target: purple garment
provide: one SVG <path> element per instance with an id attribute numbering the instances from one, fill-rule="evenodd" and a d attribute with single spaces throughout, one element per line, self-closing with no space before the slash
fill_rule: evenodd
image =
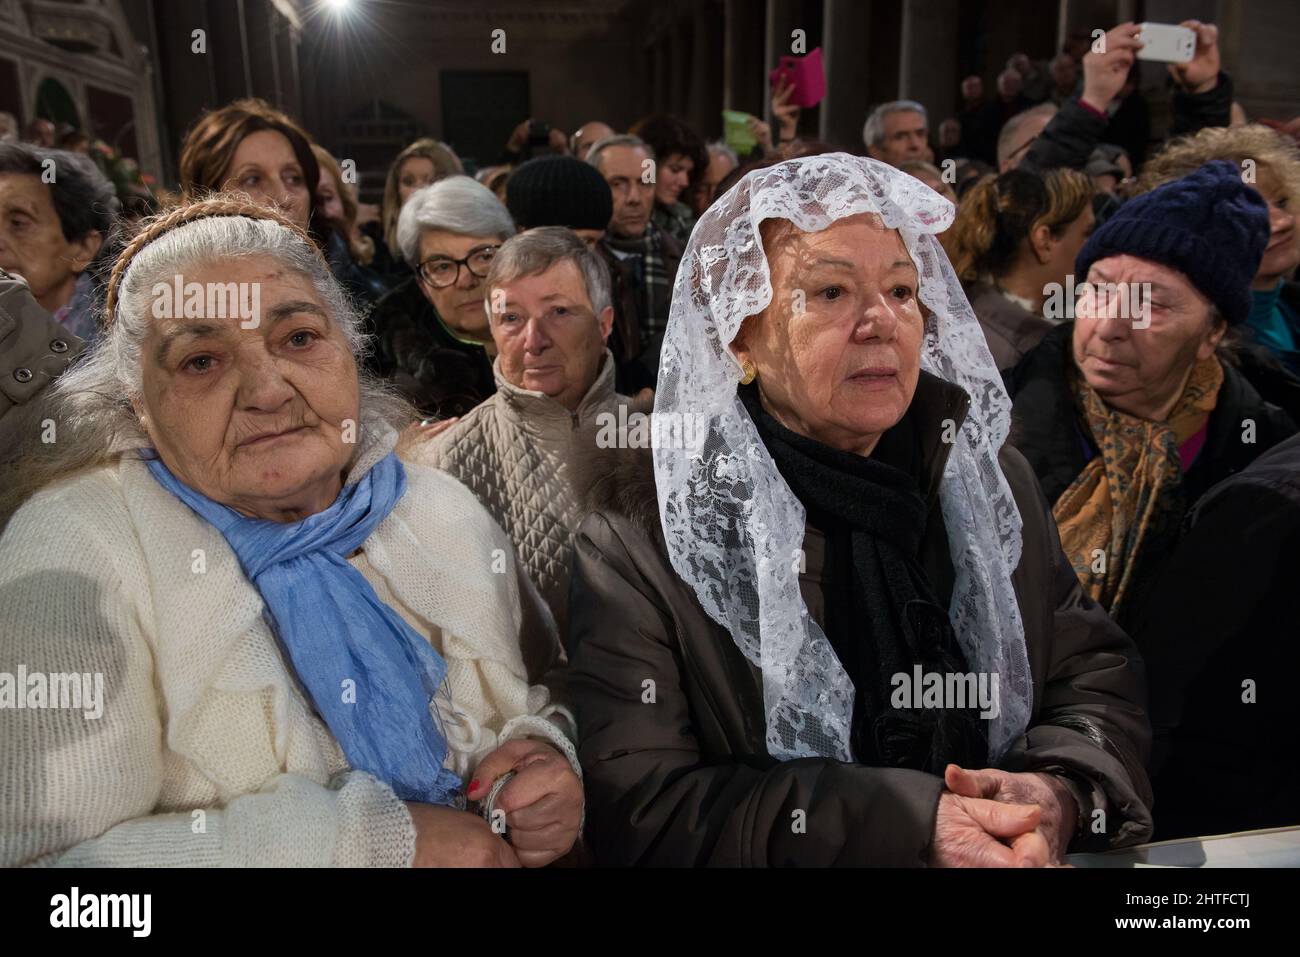
<path id="1" fill-rule="evenodd" d="M 52 317 L 71 333 L 79 338 L 89 346 L 98 340 L 100 331 L 94 317 L 94 303 L 93 286 L 89 272 L 82 272 L 77 278 L 72 296 L 67 304 L 56 310 Z"/>

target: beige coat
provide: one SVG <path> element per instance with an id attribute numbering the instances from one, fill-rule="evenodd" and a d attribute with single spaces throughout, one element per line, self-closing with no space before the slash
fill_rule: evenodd
<path id="1" fill-rule="evenodd" d="M 631 402 L 614 392 L 614 362 L 607 351 L 599 375 L 572 413 L 549 396 L 513 385 L 500 374 L 499 360 L 494 364 L 497 392 L 412 455 L 423 464 L 448 472 L 471 490 L 515 544 L 519 559 L 554 615 L 560 634 L 565 634 L 572 534 L 585 513 L 584 502 L 592 477 L 586 465 L 607 413 L 616 424 L 620 406 Z"/>

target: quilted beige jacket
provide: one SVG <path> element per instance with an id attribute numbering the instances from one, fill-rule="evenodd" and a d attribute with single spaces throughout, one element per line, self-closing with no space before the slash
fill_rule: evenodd
<path id="1" fill-rule="evenodd" d="M 469 488 L 513 541 L 519 558 L 554 616 L 561 636 L 566 635 L 571 536 L 585 514 L 584 502 L 591 477 L 586 466 L 605 412 L 618 417 L 620 404 L 630 407 L 630 400 L 614 392 L 614 362 L 608 350 L 596 380 L 573 413 L 545 394 L 519 388 L 504 379 L 494 361 L 497 392 L 412 456 L 415 460 L 447 472 Z"/>

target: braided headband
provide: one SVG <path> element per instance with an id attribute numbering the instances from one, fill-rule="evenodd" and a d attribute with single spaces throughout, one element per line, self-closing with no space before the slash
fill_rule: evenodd
<path id="1" fill-rule="evenodd" d="M 307 243 L 328 271 L 328 263 L 318 246 L 305 230 L 276 210 L 256 203 L 251 198 L 238 194 L 217 194 L 178 207 L 146 221 L 141 229 L 119 254 L 110 273 L 107 288 L 103 324 L 105 330 L 111 327 L 116 318 L 118 293 L 122 280 L 135 256 L 145 247 L 169 231 L 204 218 L 227 217 L 242 217 L 273 222 L 291 231 Z"/>

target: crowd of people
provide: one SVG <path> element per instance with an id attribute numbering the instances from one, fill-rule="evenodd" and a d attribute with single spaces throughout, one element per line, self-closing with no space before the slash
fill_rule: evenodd
<path id="1" fill-rule="evenodd" d="M 1300 824 L 1300 778 L 1286 740 L 1300 713 L 1283 683 L 1297 670 L 1291 584 L 1300 540 L 1300 155 L 1294 122 L 1244 122 L 1211 25 L 1188 21 L 1199 41 L 1192 62 L 1170 66 L 1171 137 L 1156 143 L 1132 64 L 1141 42 L 1131 22 L 1041 62 L 1016 53 L 986 100 L 979 76 L 961 81 L 962 110 L 932 129 L 925 105 L 903 99 L 872 109 L 859 146 L 806 139 L 788 85 L 773 90 L 772 126 L 751 118 L 754 152 L 743 157 L 671 115 L 648 115 L 624 132 L 594 120 L 570 135 L 524 120 L 489 167 L 469 168 L 448 143 L 419 138 L 392 160 L 378 205 L 364 203 L 348 167 L 276 106 L 247 98 L 204 113 L 183 137 L 176 190 L 141 194 L 41 128 L 0 143 L 0 864 L 87 865 L 774 865 L 1059 866 L 1068 851 L 1113 849 L 1158 839 Z"/>

